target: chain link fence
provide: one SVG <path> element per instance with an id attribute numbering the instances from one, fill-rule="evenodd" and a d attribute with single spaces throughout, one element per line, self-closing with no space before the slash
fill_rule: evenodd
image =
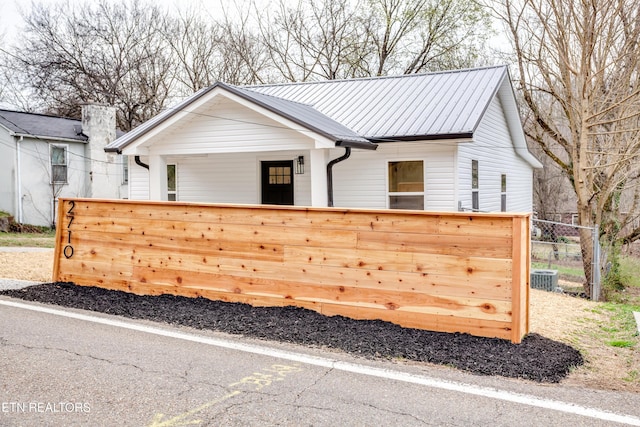
<path id="1" fill-rule="evenodd" d="M 592 228 L 563 223 L 533 219 L 532 224 L 531 272 L 531 287 L 549 291 L 569 293 L 577 295 L 585 294 L 584 284 L 588 284 L 591 299 L 599 300 L 601 291 L 600 276 L 600 248 L 598 238 L 597 227 Z M 593 249 L 592 254 L 587 251 L 585 260 L 581 245 L 581 237 L 590 239 Z"/>

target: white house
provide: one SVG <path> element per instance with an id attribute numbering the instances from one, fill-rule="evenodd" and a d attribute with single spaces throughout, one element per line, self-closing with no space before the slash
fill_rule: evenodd
<path id="1" fill-rule="evenodd" d="M 105 146 L 116 139 L 115 108 L 101 105 L 84 105 L 82 111 L 82 120 L 77 120 L 23 112 L 0 110 L 0 211 L 8 212 L 18 223 L 49 226 L 55 223 L 56 198 L 62 197 L 122 198 L 128 195 L 126 180 L 128 175 L 121 156 L 104 153 Z"/>
<path id="2" fill-rule="evenodd" d="M 401 208 L 440 211 L 474 210 L 485 211 L 532 211 L 532 171 L 543 166 L 528 152 L 508 71 L 505 66 L 411 75 L 303 83 L 239 87 L 218 83 L 195 94 L 108 145 L 105 151 L 129 156 L 129 199 L 140 199 L 249 204 L 278 204 L 364 208 Z"/>

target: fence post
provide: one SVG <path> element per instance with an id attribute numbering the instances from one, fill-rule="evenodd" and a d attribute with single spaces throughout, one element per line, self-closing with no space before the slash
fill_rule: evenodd
<path id="1" fill-rule="evenodd" d="M 591 297 L 593 301 L 597 301 L 600 299 L 601 285 L 601 275 L 600 262 L 601 250 L 599 242 L 599 228 L 598 224 L 595 224 L 592 230 L 593 248 L 592 272 L 591 277 L 592 277 L 591 290 Z"/>

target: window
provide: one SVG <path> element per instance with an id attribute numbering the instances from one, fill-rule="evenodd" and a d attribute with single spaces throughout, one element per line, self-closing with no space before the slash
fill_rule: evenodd
<path id="1" fill-rule="evenodd" d="M 269 176 L 269 184 L 291 184 L 291 167 L 270 167 L 268 172 Z"/>
<path id="2" fill-rule="evenodd" d="M 507 208 L 507 178 L 506 174 L 502 174 L 501 177 L 501 210 L 502 212 L 506 212 Z"/>
<path id="3" fill-rule="evenodd" d="M 388 166 L 389 198 L 389 208 L 394 209 L 407 209 L 424 210 L 424 168 L 423 161 L 402 161 L 398 162 L 389 162 Z"/>
<path id="4" fill-rule="evenodd" d="M 128 171 L 129 173 L 128 156 L 121 156 L 122 162 L 122 184 L 128 184 Z"/>
<path id="5" fill-rule="evenodd" d="M 67 183 L 67 163 L 68 165 L 67 147 L 60 145 L 50 145 L 51 180 L 52 183 Z"/>
<path id="6" fill-rule="evenodd" d="M 472 211 L 479 211 L 479 171 L 478 160 L 472 160 Z"/>
<path id="7" fill-rule="evenodd" d="M 177 199 L 176 173 L 176 164 L 167 164 L 167 184 L 168 196 L 167 201 L 176 201 Z"/>

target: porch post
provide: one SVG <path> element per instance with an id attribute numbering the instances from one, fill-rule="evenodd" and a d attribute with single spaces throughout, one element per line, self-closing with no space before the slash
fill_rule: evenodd
<path id="1" fill-rule="evenodd" d="M 156 154 L 149 154 L 149 200 L 165 201 L 168 200 L 167 177 L 167 165 L 166 160 L 163 156 Z"/>
<path id="2" fill-rule="evenodd" d="M 309 153 L 309 163 L 311 192 L 311 206 L 316 207 L 326 207 L 328 203 L 327 192 L 327 174 L 326 167 L 328 160 L 328 149 L 312 149 Z"/>

